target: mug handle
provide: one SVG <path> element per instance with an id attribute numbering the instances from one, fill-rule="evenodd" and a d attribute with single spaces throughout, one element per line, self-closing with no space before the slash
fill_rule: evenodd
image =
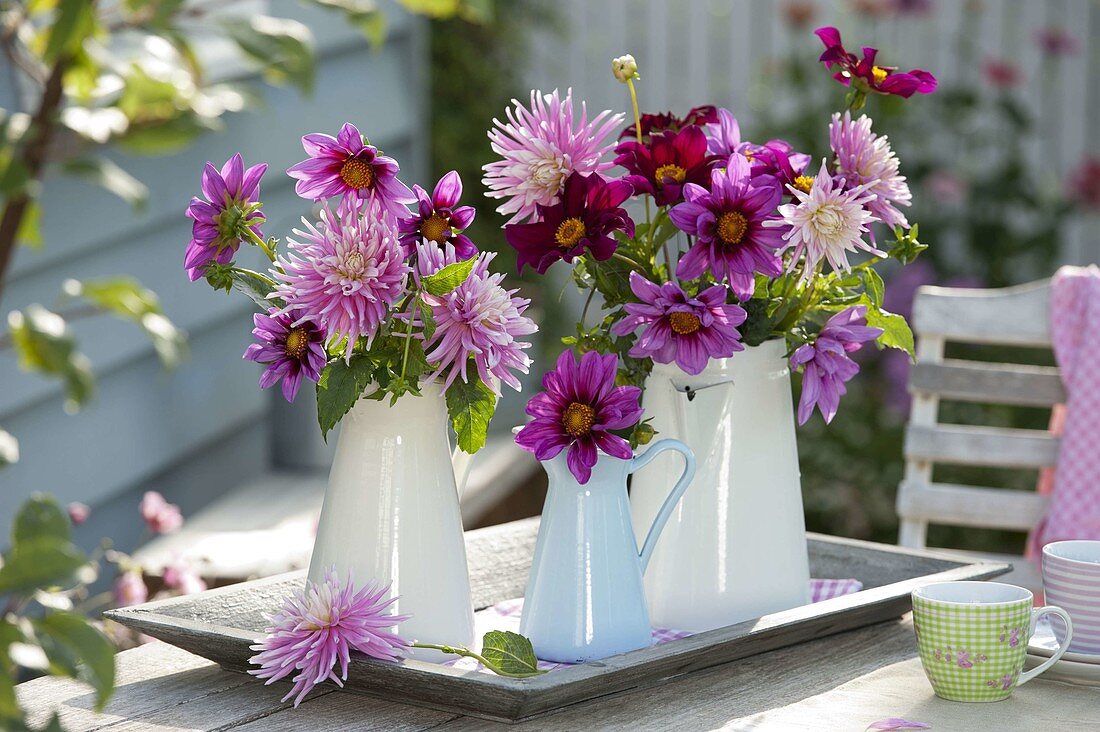
<path id="1" fill-rule="evenodd" d="M 667 438 L 658 441 L 643 453 L 631 460 L 628 473 L 636 472 L 654 459 L 660 452 L 671 450 L 681 453 L 685 460 L 685 467 L 680 477 L 661 507 L 648 532 L 639 555 L 642 573 L 644 574 L 658 538 L 676 506 L 694 477 L 696 469 L 693 451 L 684 443 L 675 439 Z"/>
<path id="2" fill-rule="evenodd" d="M 1021 686 L 1034 678 L 1048 669 L 1062 657 L 1067 650 L 1072 640 L 1072 622 L 1068 613 L 1060 607 L 1054 606 L 1045 606 L 1032 610 L 1028 639 L 1033 635 L 1038 620 L 1042 615 L 1049 614 L 1057 615 L 1063 619 L 1066 625 L 1066 636 L 1055 653 L 1051 657 L 1035 668 L 1020 674 L 1017 686 Z"/>

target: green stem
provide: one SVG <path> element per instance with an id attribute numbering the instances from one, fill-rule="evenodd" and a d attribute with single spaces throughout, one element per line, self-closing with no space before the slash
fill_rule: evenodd
<path id="1" fill-rule="evenodd" d="M 640 263 L 618 252 L 613 252 L 612 258 L 618 259 L 628 264 L 642 274 L 646 274 L 645 270 Z"/>
<path id="2" fill-rule="evenodd" d="M 632 79 L 627 79 L 627 84 L 631 99 L 632 110 L 635 123 L 636 138 L 639 144 L 643 144 L 643 137 L 640 119 L 640 113 L 637 96 L 636 89 Z M 652 241 L 652 228 L 651 217 L 650 198 L 647 194 L 644 198 L 647 228 L 647 231 L 650 241 Z"/>
<path id="3" fill-rule="evenodd" d="M 279 285 L 273 279 L 261 273 L 234 265 L 231 270 L 239 273 L 257 278 L 273 288 L 277 287 Z"/>
<path id="4" fill-rule="evenodd" d="M 516 673 L 500 670 L 493 666 L 489 661 L 479 654 L 467 648 L 414 642 L 408 645 L 414 648 L 428 649 L 440 651 L 447 654 L 457 655 L 472 658 L 478 661 L 487 668 L 491 670 L 498 675 L 513 678 L 529 678 L 537 675 L 541 675 L 542 671 L 538 671 L 521 673 Z"/>
<path id="5" fill-rule="evenodd" d="M 419 303 L 419 292 L 417 292 L 412 302 L 409 313 L 406 330 L 406 338 L 403 355 L 401 373 L 401 379 L 403 383 L 405 377 L 410 347 L 412 338 L 412 334 L 414 315 Z"/>
<path id="6" fill-rule="evenodd" d="M 249 227 L 245 226 L 243 228 L 246 233 L 247 238 L 263 250 L 265 254 L 271 262 L 275 262 L 276 258 L 273 249 Z"/>
<path id="7" fill-rule="evenodd" d="M 596 292 L 596 288 L 594 284 L 588 294 L 583 307 L 581 319 L 581 327 L 583 328 L 586 322 L 587 312 Z"/>

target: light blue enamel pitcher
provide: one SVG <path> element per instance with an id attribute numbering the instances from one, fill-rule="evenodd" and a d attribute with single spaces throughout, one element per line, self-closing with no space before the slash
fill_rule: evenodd
<path id="1" fill-rule="evenodd" d="M 555 662 L 580 663 L 650 646 L 651 632 L 642 579 L 658 537 L 695 474 L 695 460 L 691 449 L 676 439 L 662 439 L 631 460 L 623 460 L 601 453 L 588 482 L 581 486 L 568 469 L 565 451 L 543 465 L 549 476 L 549 487 L 543 511 L 521 618 L 521 633 L 530 639 L 539 658 Z M 640 551 L 635 540 L 627 491 L 627 477 L 668 449 L 682 454 L 686 465 L 653 522 Z"/>

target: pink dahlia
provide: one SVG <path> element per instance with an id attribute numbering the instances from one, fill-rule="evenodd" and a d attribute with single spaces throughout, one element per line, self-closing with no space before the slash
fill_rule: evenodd
<path id="1" fill-rule="evenodd" d="M 866 314 L 866 306 L 861 305 L 847 308 L 828 319 L 813 342 L 802 345 L 792 354 L 790 362 L 793 369 L 803 368 L 802 390 L 798 410 L 798 422 L 803 425 L 811 416 L 816 405 L 826 422 L 831 422 L 837 411 L 840 397 L 846 393 L 845 383 L 859 372 L 859 365 L 850 358 L 849 354 L 859 350 L 865 342 L 872 341 L 882 334 L 883 329 L 864 325 L 862 321 Z"/>
<path id="2" fill-rule="evenodd" d="M 587 483 L 598 458 L 598 451 L 625 460 L 634 456 L 630 444 L 613 432 L 633 427 L 642 416 L 643 410 L 639 402 L 642 390 L 634 386 L 615 386 L 618 359 L 614 354 L 602 355 L 595 351 L 586 352 L 577 364 L 572 350 L 566 350 L 559 356 L 555 370 L 546 373 L 542 382 L 544 391 L 533 396 L 526 405 L 526 413 L 533 418 L 515 437 L 516 443 L 541 461 L 553 459 L 564 449 L 568 449 L 566 465 L 581 485 Z"/>
<path id="3" fill-rule="evenodd" d="M 253 315 L 255 327 L 252 331 L 258 342 L 249 345 L 243 355 L 244 359 L 268 365 L 259 381 L 261 389 L 266 389 L 282 381 L 282 392 L 287 402 L 293 402 L 304 376 L 314 383 L 318 381 L 327 359 L 324 347 L 325 333 L 311 318 L 301 318 L 296 321 L 293 316 L 271 309 L 267 315 L 258 313 Z"/>
<path id="4" fill-rule="evenodd" d="M 183 518 L 178 505 L 168 503 L 164 497 L 158 492 L 148 490 L 144 495 L 139 507 L 140 513 L 150 531 L 157 534 L 170 533 L 180 528 L 183 523 Z"/>
<path id="5" fill-rule="evenodd" d="M 900 163 L 886 136 L 878 136 L 873 133 L 871 119 L 865 115 L 854 121 L 846 110 L 842 118 L 839 113 L 834 114 L 829 129 L 831 146 L 836 162 L 836 174 L 844 179 L 845 186 L 849 188 L 865 186 L 865 191 L 874 197 L 865 206 L 875 217 L 890 227 L 901 226 L 908 229 L 909 224 L 906 218 L 896 206 L 910 206 L 912 196 L 905 177 L 900 174 Z"/>
<path id="6" fill-rule="evenodd" d="M 695 375 L 702 372 L 711 358 L 725 358 L 744 348 L 736 327 L 745 321 L 747 314 L 739 305 L 726 304 L 727 287 L 717 284 L 700 292 L 696 298 L 690 298 L 675 282 L 667 282 L 659 286 L 635 272 L 630 275 L 630 288 L 641 303 L 628 303 L 623 306 L 627 316 L 612 326 L 612 334 L 619 336 L 628 334 L 642 326 L 646 327 L 629 354 L 636 358 L 652 358 L 656 363 L 674 363 L 686 373 Z"/>
<path id="7" fill-rule="evenodd" d="M 468 278 L 452 291 L 442 296 L 423 294 L 422 298 L 431 308 L 436 327 L 434 332 L 424 345 L 427 361 L 438 366 L 431 379 L 445 374 L 444 389 L 448 388 L 459 375 L 468 384 L 468 368 L 472 362 L 481 381 L 499 394 L 501 381 L 519 391 L 520 383 L 514 372 L 528 373 L 531 360 L 524 352 L 532 344 L 517 339 L 538 331 L 534 321 L 523 315 L 531 301 L 515 296 L 516 290 L 506 290 L 502 285 L 503 273 L 489 273 L 488 266 L 496 253 L 483 252 L 479 256 Z M 418 267 L 420 276 L 431 274 L 459 259 L 454 246 L 448 243 L 442 248 L 429 243 L 421 243 L 418 247 Z"/>
<path id="8" fill-rule="evenodd" d="M 243 239 L 254 237 L 262 239 L 261 224 L 265 221 L 258 198 L 260 180 L 267 168 L 267 164 L 258 164 L 245 170 L 241 153 L 236 153 L 218 170 L 210 162 L 206 163 L 202 177 L 201 190 L 207 201 L 193 196 L 185 215 L 193 220 L 192 238 L 186 250 L 184 264 L 191 282 L 203 277 L 206 264 L 213 262 L 225 264 L 231 261 Z"/>
<path id="9" fill-rule="evenodd" d="M 122 573 L 115 581 L 113 587 L 114 602 L 120 607 L 127 607 L 145 602 L 148 598 L 148 589 L 145 583 L 142 572 L 138 569 L 132 569 Z"/>
<path id="10" fill-rule="evenodd" d="M 322 200 L 337 196 L 376 200 L 384 211 L 396 218 L 408 215 L 407 205 L 417 200 L 413 194 L 397 177 L 400 168 L 395 159 L 381 154 L 376 147 L 366 144 L 359 130 L 353 124 L 345 123 L 336 137 L 318 133 L 305 135 L 301 141 L 308 156 L 307 160 L 297 163 L 287 170 L 288 175 L 298 180 L 295 189 L 298 195 L 309 200 Z"/>
<path id="11" fill-rule="evenodd" d="M 90 507 L 83 503 L 79 502 L 72 502 L 67 505 L 66 510 L 71 521 L 74 526 L 78 526 L 84 524 L 90 516 L 91 512 Z"/>
<path id="12" fill-rule="evenodd" d="M 508 199 L 496 209 L 500 214 L 511 215 L 510 224 L 536 218 L 536 205 L 551 206 L 559 202 L 566 178 L 573 172 L 584 174 L 599 173 L 612 168 L 612 163 L 603 159 L 613 146 L 602 142 L 622 121 L 623 115 L 604 110 L 589 122 L 585 106 L 582 102 L 579 124 L 575 122 L 571 88 L 562 100 L 556 89 L 551 95 L 532 90 L 530 110 L 514 99 L 515 108 L 506 110 L 508 124 L 494 119 L 495 128 L 488 132 L 493 151 L 504 159 L 483 166 L 488 198 Z"/>
<path id="13" fill-rule="evenodd" d="M 298 672 L 292 677 L 293 687 L 281 701 L 294 697 L 295 708 L 319 682 L 330 680 L 342 687 L 347 675 L 351 651 L 355 650 L 379 660 L 396 660 L 408 643 L 390 630 L 409 617 L 386 612 L 397 598 L 385 599 L 391 587 L 379 587 L 371 583 L 357 591 L 349 576 L 347 583 L 340 585 L 334 569 L 326 573 L 325 581 L 318 584 L 308 581 L 304 590 L 287 598 L 279 612 L 267 618 L 271 624 L 261 642 L 250 647 L 259 652 L 248 660 L 261 668 L 248 671 L 270 684 Z M 334 672 L 338 660 L 341 674 Z"/>
<path id="14" fill-rule="evenodd" d="M 780 275 L 784 269 L 776 251 L 783 246 L 782 233 L 765 227 L 765 223 L 774 212 L 782 197 L 780 187 L 768 181 L 758 186 L 752 179 L 750 165 L 745 156 L 735 153 L 729 157 L 726 167 L 713 170 L 710 175 L 710 190 L 692 183 L 684 186 L 685 201 L 673 207 L 669 213 L 672 222 L 681 230 L 696 237 L 694 244 L 677 266 L 677 275 L 684 279 L 694 279 L 708 271 L 717 279 L 726 278 L 739 298 L 746 299 L 752 295 L 754 288 L 754 273 L 759 272 L 771 277 Z"/>
<path id="15" fill-rule="evenodd" d="M 304 219 L 306 230 L 294 230 L 299 239 L 287 238 L 288 255 L 279 259 L 283 271 L 275 273 L 280 281 L 271 296 L 284 299 L 287 305 L 282 312 L 296 316 L 294 327 L 311 319 L 320 324 L 330 338 L 347 339 L 346 352 L 348 359 L 359 337 L 365 337 L 369 345 L 393 304 L 406 293 L 407 276 L 410 271 L 401 248 L 395 223 L 376 202 L 363 203 L 348 199 L 335 214 L 327 208 L 322 210 L 320 221 L 315 225 Z"/>
<path id="16" fill-rule="evenodd" d="M 476 245 L 462 232 L 473 222 L 476 211 L 472 206 L 456 206 L 462 194 L 462 181 L 457 171 L 451 170 L 438 181 L 431 195 L 418 185 L 414 185 L 414 192 L 419 202 L 417 214 L 399 220 L 400 241 L 407 256 L 411 256 L 422 239 L 440 246 L 452 241 L 459 258 L 468 259 L 477 253 Z"/>
<path id="17" fill-rule="evenodd" d="M 868 231 L 868 226 L 877 219 L 866 207 L 874 198 L 865 185 L 846 190 L 830 176 L 824 160 L 808 193 L 792 186 L 788 188 L 795 197 L 795 202 L 779 206 L 780 219 L 765 221 L 764 227 L 783 227 L 787 229 L 782 238 L 794 249 L 791 266 L 795 266 L 801 256 L 806 255 L 802 279 L 808 280 L 821 260 L 827 260 L 834 270 L 850 270 L 847 253 L 862 250 L 881 256 L 885 254 L 864 241 L 863 237 Z"/>

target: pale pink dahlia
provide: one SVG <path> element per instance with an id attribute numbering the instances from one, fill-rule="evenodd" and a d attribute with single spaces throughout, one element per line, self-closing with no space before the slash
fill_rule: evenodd
<path id="1" fill-rule="evenodd" d="M 312 319 L 323 327 L 329 338 L 347 339 L 346 352 L 349 358 L 356 341 L 364 336 L 369 344 L 392 305 L 406 293 L 405 286 L 410 269 L 405 263 L 395 222 L 374 202 L 364 203 L 349 199 L 344 202 L 335 214 L 328 208 L 322 209 L 320 221 L 315 225 L 303 218 L 306 230 L 294 230 L 299 239 L 287 238 L 289 254 L 279 260 L 284 272 L 275 273 L 280 282 L 271 295 L 287 302 L 283 312 L 297 316 L 296 324 Z"/>
<path id="2" fill-rule="evenodd" d="M 506 290 L 501 284 L 504 274 L 488 272 L 488 265 L 496 253 L 484 252 L 479 254 L 472 271 L 465 281 L 448 294 L 440 296 L 422 295 L 423 299 L 431 308 L 436 330 L 424 344 L 427 361 L 438 367 L 431 379 L 445 374 L 444 389 L 448 388 L 459 375 L 468 384 L 468 367 L 472 360 L 481 381 L 499 394 L 501 381 L 519 391 L 520 383 L 514 372 L 528 373 L 531 361 L 524 351 L 532 344 L 517 339 L 537 331 L 536 323 L 523 314 L 529 305 L 529 300 L 515 296 L 516 290 Z M 431 274 L 458 260 L 454 246 L 449 242 L 442 248 L 435 244 L 422 242 L 418 247 L 418 267 L 420 276 Z"/>
<path id="3" fill-rule="evenodd" d="M 551 206 L 559 202 L 566 178 L 573 172 L 588 174 L 602 172 L 612 167 L 612 163 L 603 159 L 613 146 L 601 143 L 623 121 L 623 115 L 604 110 L 589 122 L 583 101 L 579 123 L 575 124 L 571 88 L 562 100 L 557 90 L 549 94 L 532 90 L 530 111 L 513 99 L 514 109 L 506 109 L 507 123 L 494 119 L 495 128 L 488 131 L 492 149 L 504 159 L 483 166 L 488 198 L 508 199 L 496 209 L 499 213 L 512 216 L 508 224 L 538 219 L 536 205 Z"/>
<path id="4" fill-rule="evenodd" d="M 818 174 L 807 193 L 792 186 L 787 186 L 796 201 L 777 208 L 781 219 L 764 221 L 764 227 L 790 227 L 782 237 L 794 248 L 791 267 L 804 253 L 806 260 L 802 278 L 809 279 L 820 261 L 825 258 L 835 270 L 850 270 L 847 253 L 862 249 L 883 257 L 881 252 L 866 242 L 862 236 L 868 232 L 868 225 L 877 219 L 865 206 L 875 197 L 866 191 L 866 185 L 846 190 L 831 177 L 823 160 Z"/>
<path id="5" fill-rule="evenodd" d="M 386 612 L 397 598 L 385 599 L 390 588 L 369 584 L 357 591 L 349 578 L 346 584 L 340 584 L 334 570 L 329 570 L 323 582 L 318 584 L 308 581 L 304 590 L 286 599 L 281 610 L 268 618 L 271 624 L 264 639 L 250 649 L 260 652 L 248 660 L 261 668 L 248 671 L 270 684 L 298 672 L 292 679 L 294 685 L 282 701 L 293 698 L 295 708 L 317 683 L 330 679 L 342 687 L 347 675 L 351 651 L 355 650 L 377 659 L 396 660 L 407 643 L 390 630 L 409 617 Z M 338 660 L 340 664 L 340 676 L 333 670 Z"/>
<path id="6" fill-rule="evenodd" d="M 843 179 L 846 187 L 853 188 L 866 185 L 866 191 L 875 197 L 867 203 L 868 210 L 889 227 L 899 226 L 910 228 L 907 219 L 895 206 L 911 206 L 911 193 L 905 177 L 899 173 L 900 162 L 890 145 L 887 137 L 875 135 L 871 130 L 872 120 L 865 115 L 854 121 L 846 110 L 842 118 L 839 113 L 834 114 L 829 128 L 831 147 L 836 157 L 836 174 Z"/>

